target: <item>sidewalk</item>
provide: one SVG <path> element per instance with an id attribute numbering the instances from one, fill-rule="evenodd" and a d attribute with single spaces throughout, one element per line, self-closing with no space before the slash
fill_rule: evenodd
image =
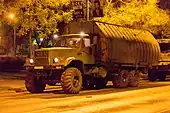
<path id="1" fill-rule="evenodd" d="M 21 71 L 22 72 L 15 72 L 17 73 L 11 72 L 12 73 L 8 72 L 0 72 L 0 79 L 10 79 L 23 80 L 25 78 L 26 74 L 25 73 Z"/>

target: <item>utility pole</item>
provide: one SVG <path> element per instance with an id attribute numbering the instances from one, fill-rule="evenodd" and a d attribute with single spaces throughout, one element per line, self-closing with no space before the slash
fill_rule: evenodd
<path id="1" fill-rule="evenodd" d="M 14 33 L 14 40 L 13 38 L 14 43 L 13 41 L 14 47 L 14 57 L 16 54 L 16 26 L 14 22 L 13 31 L 14 29 L 13 35 Z"/>
<path id="2" fill-rule="evenodd" d="M 31 25 L 31 21 L 35 18 L 34 17 L 36 14 L 35 15 L 30 13 L 29 11 L 29 21 L 30 23 L 29 23 L 31 27 L 29 33 L 29 57 L 32 58 L 33 58 L 33 50 L 32 37 L 33 27 Z M 36 0 L 32 0 L 32 1 L 33 6 L 36 2 Z M 34 12 L 35 14 L 35 6 L 33 10 Z"/>
<path id="3" fill-rule="evenodd" d="M 0 46 L 2 46 L 2 37 L 0 35 Z"/>
<path id="4" fill-rule="evenodd" d="M 32 48 L 33 50 L 32 45 L 32 29 L 30 29 L 29 34 L 29 51 L 30 53 L 29 54 L 30 58 L 33 58 L 33 52 Z"/>
<path id="5" fill-rule="evenodd" d="M 89 0 L 86 0 L 86 8 L 87 6 L 86 11 L 87 16 L 86 14 L 87 17 L 87 21 L 89 21 L 89 16 L 90 18 L 89 14 L 90 10 L 89 8 L 90 8 L 89 4 Z"/>
<path id="6" fill-rule="evenodd" d="M 9 13 L 8 17 L 10 20 L 12 24 L 13 22 L 13 51 L 14 53 L 13 54 L 15 57 L 16 53 L 16 17 L 14 13 Z"/>

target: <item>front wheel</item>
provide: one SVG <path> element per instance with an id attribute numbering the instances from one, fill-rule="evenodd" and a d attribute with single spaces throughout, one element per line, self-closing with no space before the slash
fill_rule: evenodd
<path id="1" fill-rule="evenodd" d="M 80 71 L 76 68 L 72 67 L 73 68 L 68 68 L 62 73 L 61 80 L 61 85 L 64 91 L 64 92 L 74 94 L 79 93 L 80 89 L 81 91 L 82 85 L 82 75 Z"/>
<path id="2" fill-rule="evenodd" d="M 32 93 L 42 93 L 45 88 L 46 85 L 42 83 L 42 80 L 41 79 L 37 79 L 37 77 L 32 73 L 27 73 L 27 76 L 25 78 L 25 86 L 27 90 L 28 91 Z"/>

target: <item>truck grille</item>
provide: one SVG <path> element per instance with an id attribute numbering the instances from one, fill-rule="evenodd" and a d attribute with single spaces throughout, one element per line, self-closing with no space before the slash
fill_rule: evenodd
<path id="1" fill-rule="evenodd" d="M 48 57 L 48 51 L 36 51 L 35 53 L 35 57 Z"/>
<path id="2" fill-rule="evenodd" d="M 48 57 L 48 51 L 35 51 L 35 65 L 48 65 L 49 64 Z"/>
<path id="3" fill-rule="evenodd" d="M 48 65 L 49 64 L 48 59 L 48 57 L 41 57 L 39 58 L 35 58 L 35 65 Z"/>

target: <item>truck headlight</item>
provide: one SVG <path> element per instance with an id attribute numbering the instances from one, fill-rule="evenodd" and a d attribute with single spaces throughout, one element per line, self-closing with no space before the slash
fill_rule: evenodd
<path id="1" fill-rule="evenodd" d="M 54 62 L 56 63 L 60 61 L 59 60 L 56 56 L 56 58 L 54 58 Z"/>
<path id="2" fill-rule="evenodd" d="M 31 59 L 29 61 L 31 64 L 35 62 L 33 61 L 35 60 Z"/>

